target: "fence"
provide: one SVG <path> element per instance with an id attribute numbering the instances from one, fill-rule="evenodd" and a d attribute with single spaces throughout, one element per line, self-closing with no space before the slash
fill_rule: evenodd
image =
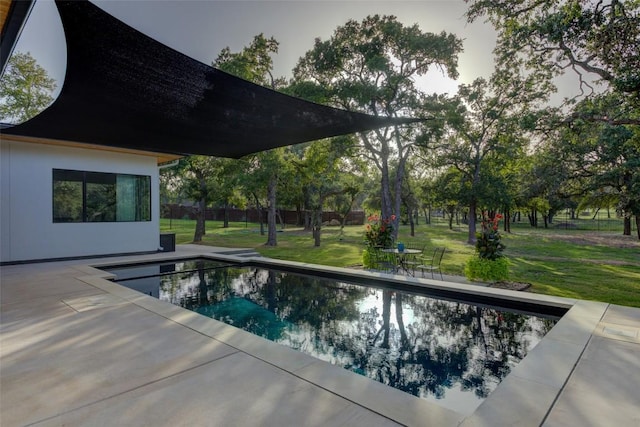
<path id="1" fill-rule="evenodd" d="M 190 206 L 186 206 L 175 204 L 165 204 L 161 206 L 161 217 L 168 219 L 188 219 L 195 220 L 196 216 L 197 208 Z M 255 223 L 259 222 L 259 212 L 255 209 L 248 209 L 244 210 L 238 209 L 230 208 L 227 210 L 229 221 L 234 222 L 251 222 Z M 278 222 L 282 219 L 282 222 L 288 225 L 302 225 L 305 211 L 283 210 L 279 209 L 278 212 L 280 216 Z M 225 216 L 225 208 L 205 208 L 205 219 L 215 221 L 223 221 Z M 365 215 L 363 211 L 353 211 L 348 214 L 346 218 L 346 225 L 363 225 L 365 220 Z M 334 220 L 341 221 L 340 215 L 334 212 L 323 212 L 322 219 L 323 223 Z M 263 222 L 267 222 L 267 212 L 264 208 L 260 213 Z"/>
<path id="2" fill-rule="evenodd" d="M 569 213 L 562 212 L 555 215 L 552 223 L 548 224 L 547 229 L 592 231 L 614 233 L 622 233 L 624 226 L 622 218 L 616 216 L 615 213 L 608 215 L 604 212 L 594 215 L 593 213 L 583 212 L 573 217 Z M 520 216 L 520 220 L 511 222 L 511 227 L 528 229 L 532 228 L 528 220 L 525 211 Z M 442 211 L 432 210 L 431 222 L 434 224 L 448 224 L 448 216 L 443 216 Z M 462 219 L 462 215 L 453 220 L 453 226 L 457 228 L 466 226 L 467 222 Z M 637 230 L 637 226 L 635 222 L 635 217 L 631 219 L 631 234 L 636 236 Z M 541 216 L 539 219 L 537 228 L 544 229 L 544 222 Z M 421 221 L 425 220 L 421 217 Z"/>

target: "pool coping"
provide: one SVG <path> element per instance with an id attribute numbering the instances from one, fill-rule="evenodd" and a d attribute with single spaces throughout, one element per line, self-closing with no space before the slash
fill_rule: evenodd
<path id="1" fill-rule="evenodd" d="M 552 329 L 505 378 L 474 412 L 468 416 L 416 397 L 344 369 L 220 322 L 127 288 L 111 281 L 116 277 L 97 268 L 113 265 L 122 265 L 122 261 L 109 260 L 75 267 L 82 275 L 77 279 L 130 302 L 204 335 L 224 343 L 372 411 L 404 425 L 479 426 L 511 425 L 538 426 L 544 422 L 563 389 L 609 305 L 604 303 L 492 288 L 375 272 L 258 257 L 241 257 L 210 253 L 170 254 L 154 257 L 152 261 L 185 259 L 199 257 L 236 263 L 266 265 L 274 267 L 301 269 L 313 272 L 357 278 L 368 278 L 440 291 L 454 292 L 463 295 L 484 297 L 563 308 L 569 310 Z M 126 263 L 150 262 L 149 258 L 137 260 L 133 258 Z"/>

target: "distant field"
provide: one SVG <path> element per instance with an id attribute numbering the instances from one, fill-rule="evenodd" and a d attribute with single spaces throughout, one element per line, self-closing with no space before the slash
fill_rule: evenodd
<path id="1" fill-rule="evenodd" d="M 636 236 L 622 236 L 622 223 L 618 218 L 619 232 L 600 231 L 590 228 L 530 228 L 527 223 L 514 225 L 510 234 L 503 233 L 503 240 L 507 247 L 505 251 L 511 262 L 511 280 L 532 283 L 531 292 L 608 302 L 616 304 L 640 307 L 640 243 Z M 362 264 L 363 234 L 364 226 L 347 226 L 342 234 L 338 227 L 324 227 L 322 231 L 322 245 L 314 248 L 311 233 L 292 227 L 280 229 L 277 235 L 278 247 L 265 247 L 266 235 L 260 235 L 259 224 L 231 223 L 229 228 L 222 228 L 222 223 L 217 221 L 207 221 L 207 234 L 203 240 L 204 245 L 245 248 L 253 248 L 263 255 L 273 258 L 344 267 Z M 409 237 L 409 226 L 401 226 L 399 240 L 425 245 L 428 250 L 437 246 L 445 246 L 448 251 L 442 263 L 444 274 L 462 275 L 465 262 L 474 252 L 474 248 L 466 243 L 467 234 L 465 224 L 455 225 L 453 230 L 449 230 L 445 221 L 434 219 L 431 225 L 420 224 L 416 229 L 416 237 Z M 191 243 L 196 221 L 162 219 L 161 231 L 175 231 L 177 243 Z"/>

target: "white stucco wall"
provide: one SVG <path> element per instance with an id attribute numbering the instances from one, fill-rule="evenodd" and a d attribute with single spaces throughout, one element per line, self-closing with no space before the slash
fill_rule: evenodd
<path id="1" fill-rule="evenodd" d="M 150 251 L 156 251 L 159 245 L 159 181 L 156 157 L 21 142 L 1 141 L 0 160 L 0 258 L 2 262 Z M 152 220 L 147 222 L 71 223 L 53 223 L 52 200 L 52 169 L 64 169 L 151 176 Z"/>

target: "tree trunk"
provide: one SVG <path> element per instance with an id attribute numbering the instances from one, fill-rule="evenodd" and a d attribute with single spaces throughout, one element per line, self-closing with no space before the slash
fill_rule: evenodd
<path id="1" fill-rule="evenodd" d="M 400 155 L 396 171 L 395 182 L 395 203 L 394 210 L 396 217 L 396 221 L 394 225 L 394 231 L 393 240 L 397 242 L 397 237 L 399 232 L 402 198 L 402 184 L 404 180 L 407 157 L 408 151 L 403 153 L 401 144 L 399 140 L 399 133 L 396 127 L 395 134 L 396 144 L 398 152 Z"/>
<path id="2" fill-rule="evenodd" d="M 410 236 L 413 237 L 415 236 L 415 224 L 413 215 L 411 211 L 409 212 L 410 230 Z"/>
<path id="3" fill-rule="evenodd" d="M 408 215 L 408 219 L 410 227 L 410 236 L 413 237 L 415 236 L 415 225 L 413 211 L 411 207 L 408 202 L 405 202 L 404 204 L 407 210 Z"/>
<path id="4" fill-rule="evenodd" d="M 228 228 L 229 226 L 229 207 L 228 203 L 225 202 L 224 207 L 224 213 L 223 228 Z"/>
<path id="5" fill-rule="evenodd" d="M 341 220 L 340 235 L 340 240 L 344 239 L 343 238 L 344 232 L 344 227 L 346 226 L 347 216 L 349 215 L 344 215 Z"/>
<path id="6" fill-rule="evenodd" d="M 512 232 L 511 231 L 510 227 L 511 223 L 511 219 L 510 212 L 508 209 L 505 209 L 504 216 L 504 231 L 508 233 Z"/>
<path id="7" fill-rule="evenodd" d="M 624 226 L 623 231 L 623 235 L 627 235 L 630 236 L 631 234 L 631 218 L 629 215 L 625 215 L 623 218 L 623 222 Z"/>
<path id="8" fill-rule="evenodd" d="M 202 237 L 206 234 L 205 213 L 208 197 L 207 188 L 207 184 L 205 178 L 200 174 L 197 175 L 199 182 L 199 191 L 200 197 L 198 201 L 198 211 L 196 217 L 196 228 L 194 234 L 193 242 L 202 242 Z"/>
<path id="9" fill-rule="evenodd" d="M 262 208 L 260 204 L 259 199 L 255 193 L 253 193 L 253 194 L 255 201 L 258 220 L 260 227 L 260 235 L 264 235 L 263 217 L 262 212 Z"/>
<path id="10" fill-rule="evenodd" d="M 304 231 L 312 231 L 313 227 L 313 215 L 311 207 L 311 203 L 310 190 L 306 189 L 305 193 L 304 210 Z"/>
<path id="11" fill-rule="evenodd" d="M 449 213 L 449 230 L 453 230 L 453 223 L 454 215 L 455 211 L 454 210 L 450 210 Z"/>
<path id="12" fill-rule="evenodd" d="M 277 177 L 273 176 L 270 180 L 268 186 L 267 192 L 268 206 L 268 215 L 267 219 L 268 225 L 267 229 L 268 231 L 268 235 L 267 242 L 264 244 L 267 246 L 277 246 L 277 240 L 276 235 L 277 231 L 276 226 L 276 197 Z"/>
<path id="13" fill-rule="evenodd" d="M 205 219 L 205 209 L 206 203 L 205 199 L 200 199 L 198 202 L 198 209 L 196 213 L 196 225 L 193 242 L 202 242 L 202 237 L 206 234 Z"/>
<path id="14" fill-rule="evenodd" d="M 638 238 L 640 241 L 640 214 L 636 214 L 635 217 L 637 236 L 638 234 Z"/>
<path id="15" fill-rule="evenodd" d="M 393 211 L 392 206 L 389 174 L 388 167 L 385 160 L 383 168 L 381 180 L 381 215 L 384 220 L 391 217 Z M 394 232 L 397 231 L 397 222 L 394 226 Z"/>
<path id="16" fill-rule="evenodd" d="M 476 244 L 476 227 L 477 205 L 477 201 L 475 197 L 472 197 L 469 206 L 468 230 L 468 244 Z"/>
<path id="17" fill-rule="evenodd" d="M 277 209 L 276 211 L 276 215 L 281 226 L 281 229 L 285 229 L 285 222 L 280 209 Z"/>
<path id="18" fill-rule="evenodd" d="M 304 231 L 312 231 L 313 227 L 313 212 L 307 209 L 304 212 Z"/>
<path id="19" fill-rule="evenodd" d="M 314 211 L 313 218 L 312 230 L 314 241 L 314 246 L 319 247 L 321 243 L 321 239 L 322 217 L 322 206 L 320 206 Z"/>
<path id="20" fill-rule="evenodd" d="M 304 219 L 304 215 L 301 204 L 297 204 L 296 207 L 296 226 L 300 227 L 304 227 L 305 225 Z"/>

